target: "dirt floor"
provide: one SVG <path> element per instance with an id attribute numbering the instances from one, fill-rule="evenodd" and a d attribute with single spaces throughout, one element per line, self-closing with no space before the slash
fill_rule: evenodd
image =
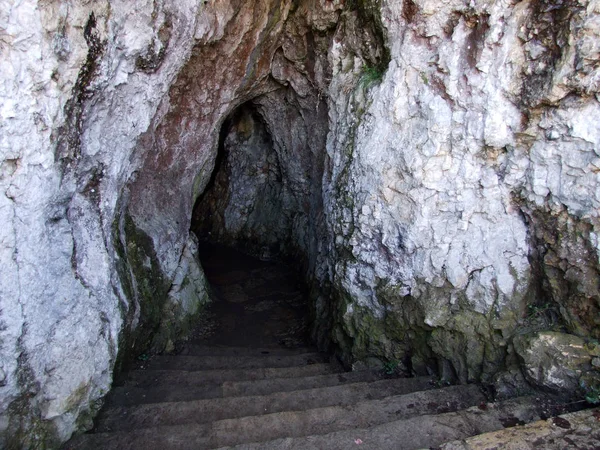
<path id="1" fill-rule="evenodd" d="M 308 345 L 308 304 L 305 287 L 296 272 L 290 267 L 280 262 L 262 261 L 232 249 L 204 244 L 200 249 L 200 258 L 207 278 L 212 288 L 213 303 L 208 307 L 206 316 L 199 324 L 190 343 L 205 345 L 249 347 L 304 347 Z"/>

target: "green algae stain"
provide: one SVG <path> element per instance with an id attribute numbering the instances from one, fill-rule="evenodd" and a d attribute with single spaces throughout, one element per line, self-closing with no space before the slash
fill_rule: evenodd
<path id="1" fill-rule="evenodd" d="M 121 305 L 121 309 L 125 323 L 120 341 L 121 343 L 117 360 L 117 368 L 127 361 L 131 361 L 138 355 L 148 350 L 159 351 L 164 343 L 155 336 L 161 324 L 163 308 L 166 301 L 170 283 L 163 274 L 151 238 L 137 226 L 131 217 L 126 212 L 123 217 L 117 217 L 113 225 L 113 240 L 118 257 L 116 264 L 116 269 L 119 276 L 125 297 Z M 134 321 L 136 316 L 140 317 L 136 327 Z"/>

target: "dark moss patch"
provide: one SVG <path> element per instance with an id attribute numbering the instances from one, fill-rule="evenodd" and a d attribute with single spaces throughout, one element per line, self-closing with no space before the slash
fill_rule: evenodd
<path id="1" fill-rule="evenodd" d="M 378 84 L 382 81 L 384 73 L 380 69 L 379 67 L 364 66 L 362 69 L 360 78 L 359 82 L 363 87 L 368 88 L 374 84 Z"/>
<path id="2" fill-rule="evenodd" d="M 151 238 L 144 231 L 139 228 L 128 214 L 116 218 L 113 224 L 113 239 L 118 257 L 116 267 L 126 299 L 122 304 L 122 309 L 125 322 L 120 340 L 121 344 L 115 368 L 120 369 L 140 354 L 150 351 L 161 351 L 164 347 L 164 342 L 160 341 L 158 333 L 163 317 L 163 311 L 169 289 L 171 284 L 163 275 Z M 139 322 L 135 326 L 134 319 L 139 311 Z"/>
<path id="3" fill-rule="evenodd" d="M 336 286 L 331 297 L 332 309 L 332 330 L 333 342 L 338 355 L 346 366 L 350 366 L 354 361 L 363 361 L 369 358 L 376 358 L 383 362 L 385 371 L 392 375 L 402 374 L 403 376 L 424 375 L 435 372 L 438 364 L 428 344 L 430 332 L 419 318 L 423 313 L 413 297 L 400 295 L 397 287 L 381 282 L 377 289 L 377 297 L 386 310 L 381 317 L 376 317 L 369 308 L 357 305 L 352 298 L 341 286 Z M 353 313 L 346 314 L 351 304 Z"/>

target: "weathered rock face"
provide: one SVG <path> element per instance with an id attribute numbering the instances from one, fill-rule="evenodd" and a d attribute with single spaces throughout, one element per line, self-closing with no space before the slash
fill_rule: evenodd
<path id="1" fill-rule="evenodd" d="M 142 351 L 169 349 L 176 337 L 183 336 L 208 299 L 194 235 L 190 231 L 193 207 L 198 234 L 258 251 L 300 256 L 314 287 L 315 336 L 322 346 L 333 345 L 348 363 L 375 358 L 400 361 L 416 372 L 435 370 L 464 381 L 491 380 L 512 361 L 515 331 L 559 327 L 585 338 L 600 338 L 599 248 L 598 233 L 600 147 L 599 102 L 600 4 L 594 0 L 545 2 L 388 0 L 380 2 L 312 0 L 294 2 L 221 0 L 53 2 L 0 0 L 0 176 L 2 223 L 0 230 L 0 447 L 56 446 L 76 429 L 86 428 L 110 384 L 115 366 Z"/>
<path id="2" fill-rule="evenodd" d="M 174 2 L 20 2 L 4 1 L 2 5 L 2 81 L 2 210 L 7 226 L 2 229 L 2 371 L 0 432 L 3 446 L 53 445 L 66 439 L 77 427 L 88 427 L 100 399 L 109 388 L 118 354 L 124 360 L 147 348 L 168 349 L 175 337 L 181 337 L 207 298 L 194 238 L 189 232 L 193 204 L 210 179 L 217 152 L 219 131 L 226 118 L 240 105 L 254 98 L 265 123 L 278 123 L 285 91 L 292 91 L 299 108 L 291 113 L 287 126 L 299 112 L 311 108 L 307 123 L 326 123 L 326 106 L 320 92 L 326 90 L 327 28 L 335 26 L 341 5 L 334 3 L 296 5 L 289 2 L 194 1 Z M 321 131 L 300 136 L 290 127 L 277 134 L 282 152 L 293 152 L 325 142 L 326 126 Z M 320 204 L 320 164 L 318 160 L 288 178 L 300 180 L 291 189 L 304 189 Z M 294 231 L 304 243 L 317 227 L 305 223 L 314 218 L 313 206 L 308 204 Z M 300 66 L 308 51 L 319 53 L 309 58 L 314 65 Z M 310 86 L 299 71 L 310 72 Z"/>
<path id="3" fill-rule="evenodd" d="M 530 383 L 558 393 L 565 392 L 573 392 L 581 389 L 586 394 L 597 393 L 597 389 L 600 384 L 600 376 L 595 368 L 600 365 L 600 347 L 597 342 L 589 341 L 573 335 L 548 331 L 517 336 L 514 341 L 515 350 L 523 365 L 523 373 Z"/>
<path id="4" fill-rule="evenodd" d="M 121 189 L 139 167 L 133 151 L 139 135 L 147 129 L 176 74 L 191 51 L 200 3 L 192 1 L 163 5 L 156 2 L 65 2 L 3 1 L 0 6 L 2 95 L 0 205 L 2 210 L 1 253 L 2 347 L 0 363 L 3 375 L 0 390 L 0 447 L 51 447 L 68 438 L 75 428 L 88 426 L 102 396 L 108 391 L 117 354 L 135 344 L 136 338 L 126 339 L 135 329 L 148 336 L 160 327 L 155 321 L 167 304 L 164 298 L 153 305 L 138 302 L 149 288 L 138 283 L 129 285 L 117 273 L 127 271 L 134 277 L 151 269 L 158 274 L 151 233 L 141 230 L 136 239 L 116 240 L 120 230 L 131 235 L 140 228 L 132 218 L 114 221 L 127 203 Z M 195 258 L 180 250 L 181 263 L 157 281 L 166 292 L 173 285 L 172 294 L 181 298 L 180 311 L 196 310 L 203 299 L 197 297 L 193 306 L 183 299 L 189 292 L 173 281 L 174 275 L 188 268 L 193 277 Z M 138 266 L 123 263 L 139 256 Z M 154 63 L 161 76 L 150 73 Z M 180 237 L 182 245 L 189 241 L 187 235 Z"/>
<path id="5" fill-rule="evenodd" d="M 590 118 L 598 115 L 598 2 L 451 2 L 405 1 L 401 7 L 395 2 L 383 2 L 381 15 L 392 59 L 380 85 L 343 89 L 353 74 L 344 73 L 353 66 L 352 55 L 342 44 L 331 49 L 333 79 L 330 87 L 332 126 L 327 148 L 333 165 L 325 190 L 334 290 L 337 302 L 320 304 L 324 312 L 329 311 L 334 323 L 334 340 L 358 358 L 373 354 L 411 364 L 414 371 L 427 371 L 439 366 L 445 375 L 465 381 L 489 378 L 504 367 L 514 330 L 523 324 L 549 327 L 560 323 L 579 334 L 598 338 L 598 188 L 598 125 Z M 539 314 L 543 309 L 545 318 L 540 325 Z"/>

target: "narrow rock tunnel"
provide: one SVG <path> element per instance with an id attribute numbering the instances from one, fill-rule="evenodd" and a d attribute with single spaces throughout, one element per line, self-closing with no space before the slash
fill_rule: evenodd
<path id="1" fill-rule="evenodd" d="M 208 298 L 204 285 L 202 268 L 197 266 L 198 249 L 195 239 L 238 249 L 254 256 L 293 260 L 302 280 L 313 280 L 319 254 L 327 235 L 323 211 L 323 184 L 327 137 L 329 130 L 328 101 L 325 94 L 331 73 L 327 55 L 336 19 L 335 14 L 316 30 L 300 10 L 287 11 L 282 4 L 274 3 L 267 9 L 254 4 L 240 5 L 244 12 L 233 20 L 237 27 L 228 30 L 234 37 L 248 25 L 245 19 L 255 13 L 263 18 L 250 40 L 237 41 L 233 51 L 225 38 L 210 45 L 196 44 L 169 90 L 168 107 L 158 113 L 154 123 L 138 142 L 137 152 L 140 156 L 140 168 L 130 180 L 121 198 L 115 237 L 126 265 L 120 266 L 120 276 L 129 289 L 125 296 L 134 298 L 126 317 L 135 353 L 150 345 L 156 352 L 169 348 L 189 330 Z M 223 65 L 221 55 L 234 52 L 228 65 Z M 283 7 L 289 17 L 285 23 L 278 22 Z M 144 329 L 155 331 L 140 335 Z M 147 312 L 163 311 L 162 315 Z"/>
<path id="2" fill-rule="evenodd" d="M 262 116 L 252 103 L 246 103 L 234 111 L 224 123 L 220 135 L 219 147 L 213 174 L 207 187 L 195 204 L 192 220 L 191 229 L 201 241 L 211 242 L 238 248 L 254 255 L 267 258 L 288 255 L 294 247 L 292 240 L 292 228 L 294 221 L 303 214 L 300 203 L 292 190 L 289 175 L 290 168 L 282 164 L 279 151 L 275 147 L 275 142 Z"/>
<path id="3" fill-rule="evenodd" d="M 293 228 L 305 226 L 305 236 L 315 235 L 308 228 L 307 212 L 301 208 L 310 201 L 297 197 L 305 194 L 294 189 L 294 168 L 283 153 L 281 137 L 273 137 L 270 130 L 279 131 L 286 123 L 280 122 L 271 129 L 263 116 L 264 106 L 259 100 L 242 104 L 225 120 L 221 130 L 215 166 L 209 184 L 195 203 L 190 230 L 200 239 L 199 256 L 211 289 L 213 303 L 209 308 L 218 321 L 208 330 L 216 334 L 205 342 L 243 346 L 267 347 L 277 344 L 289 347 L 308 345 L 309 312 L 306 283 L 306 249 L 294 242 Z M 304 130 L 293 130 L 294 135 L 301 136 Z M 317 157 L 307 162 L 317 162 Z"/>

